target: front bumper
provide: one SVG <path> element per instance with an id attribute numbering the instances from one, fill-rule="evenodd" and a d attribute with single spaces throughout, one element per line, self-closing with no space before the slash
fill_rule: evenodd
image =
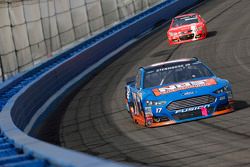
<path id="1" fill-rule="evenodd" d="M 203 29 L 202 31 L 198 31 L 193 33 L 181 34 L 179 34 L 175 36 L 168 36 L 168 40 L 170 45 L 180 44 L 182 43 L 191 42 L 193 41 L 205 39 L 207 34 Z"/>
<path id="2" fill-rule="evenodd" d="M 229 105 L 224 108 L 226 109 L 221 110 L 217 110 L 212 113 L 214 114 L 210 114 L 206 116 L 198 116 L 185 119 L 179 120 L 171 120 L 160 122 L 154 122 L 150 125 L 146 126 L 149 127 L 158 127 L 168 125 L 180 123 L 196 120 L 201 119 L 208 118 L 214 116 L 220 115 L 232 112 L 234 111 L 234 108 L 232 104 L 227 104 Z"/>
<path id="3" fill-rule="evenodd" d="M 145 120 L 150 120 L 151 118 L 151 123 L 149 124 L 145 123 L 147 127 L 156 127 L 173 124 L 179 123 L 196 120 L 210 117 L 227 113 L 234 111 L 233 102 L 231 98 L 229 100 L 228 98 L 226 94 L 226 93 L 219 95 L 215 98 L 214 102 L 201 106 L 194 106 L 189 108 L 185 108 L 181 110 L 170 111 L 166 109 L 169 104 L 165 105 L 167 106 L 161 107 L 165 110 L 161 113 L 157 113 L 155 112 L 157 108 L 158 107 L 152 107 L 152 114 Z"/>

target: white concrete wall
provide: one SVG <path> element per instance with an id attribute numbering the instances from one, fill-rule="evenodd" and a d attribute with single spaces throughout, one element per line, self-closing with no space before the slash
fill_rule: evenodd
<path id="1" fill-rule="evenodd" d="M 46 60 L 49 57 L 53 55 L 53 52 L 65 47 L 77 40 L 82 40 L 111 26 L 163 0 L 25 0 L 23 1 L 18 0 L 14 1 L 0 2 L 0 70 L 0 78 L 7 78 L 14 75 L 19 72 L 26 70 L 36 64 Z"/>

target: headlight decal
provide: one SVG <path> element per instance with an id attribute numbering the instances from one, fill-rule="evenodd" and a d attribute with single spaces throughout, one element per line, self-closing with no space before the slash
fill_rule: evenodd
<path id="1" fill-rule="evenodd" d="M 147 106 L 161 106 L 166 104 L 166 101 L 155 101 L 147 100 L 146 103 Z"/>
<path id="2" fill-rule="evenodd" d="M 198 27 L 197 28 L 198 32 L 199 31 L 203 30 L 203 28 L 204 27 L 200 26 Z"/>
<path id="3" fill-rule="evenodd" d="M 221 88 L 216 90 L 216 91 L 213 92 L 217 94 L 226 93 L 227 95 L 228 100 L 232 100 L 233 98 L 232 92 L 230 88 L 227 86 L 225 86 Z"/>
<path id="4" fill-rule="evenodd" d="M 177 36 L 179 34 L 176 32 L 169 32 L 169 35 L 172 36 Z"/>
<path id="5" fill-rule="evenodd" d="M 229 91 L 228 86 L 225 86 L 221 88 L 216 90 L 216 91 L 213 92 L 217 94 L 218 94 Z"/>

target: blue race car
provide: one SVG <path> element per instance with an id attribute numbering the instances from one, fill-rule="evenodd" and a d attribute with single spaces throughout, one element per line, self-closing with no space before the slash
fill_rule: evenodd
<path id="1" fill-rule="evenodd" d="M 127 83 L 125 88 L 126 106 L 133 120 L 138 124 L 149 127 L 154 127 L 184 122 L 209 117 L 234 111 L 231 85 L 227 80 L 216 77 L 209 68 L 196 58 L 188 58 L 186 59 L 181 59 L 163 62 L 144 67 L 139 68 L 135 79 Z"/>

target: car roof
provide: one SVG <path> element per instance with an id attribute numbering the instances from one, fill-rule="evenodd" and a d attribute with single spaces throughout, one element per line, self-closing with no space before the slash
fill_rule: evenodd
<path id="1" fill-rule="evenodd" d="M 140 67 L 146 70 L 148 70 L 152 69 L 159 68 L 163 67 L 167 65 L 175 65 L 179 64 L 192 63 L 200 60 L 197 59 L 199 58 L 194 57 L 192 58 L 185 58 L 179 59 L 168 61 L 161 62 L 149 65 L 150 66 Z"/>
<path id="2" fill-rule="evenodd" d="M 197 13 L 188 13 L 190 14 L 179 15 L 173 18 L 180 18 L 190 16 L 197 15 Z"/>

